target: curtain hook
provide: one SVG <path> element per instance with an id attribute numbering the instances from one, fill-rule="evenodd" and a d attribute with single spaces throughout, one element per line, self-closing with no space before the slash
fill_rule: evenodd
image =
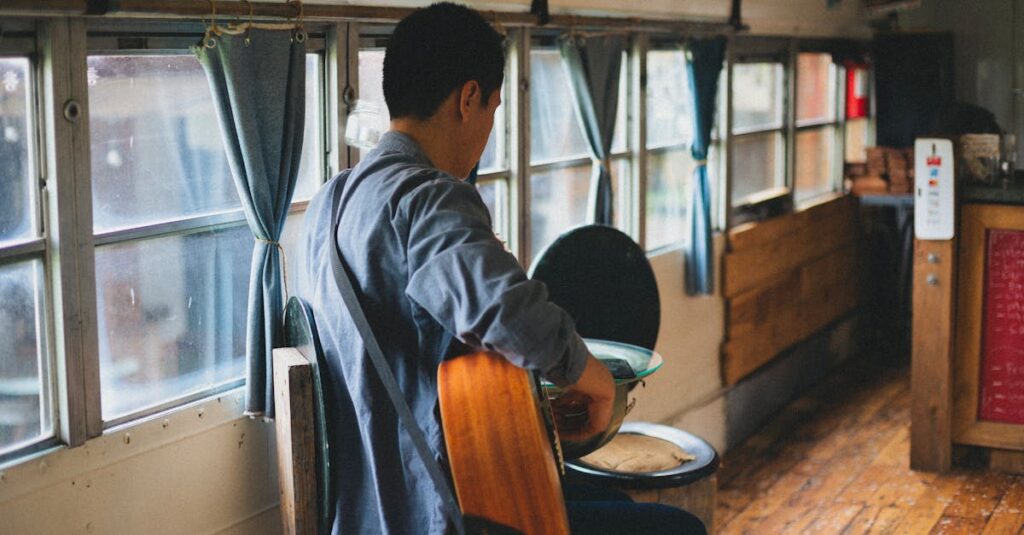
<path id="1" fill-rule="evenodd" d="M 248 47 L 251 43 L 251 34 L 254 24 L 254 3 L 250 0 L 243 0 L 248 6 L 249 10 L 248 25 L 247 23 L 246 28 L 244 40 L 244 44 Z"/>
<path id="2" fill-rule="evenodd" d="M 209 0 L 211 8 L 210 21 L 206 26 L 202 43 L 203 47 L 208 49 L 212 49 L 216 47 L 216 40 L 214 36 L 219 34 L 219 30 L 216 21 L 216 5 L 215 0 Z"/>
<path id="3" fill-rule="evenodd" d="M 293 35 L 293 39 L 297 42 L 301 43 L 306 41 L 308 36 L 304 28 L 304 3 L 300 0 L 287 0 L 286 3 L 296 8 L 297 12 L 297 18 L 295 32 Z M 289 20 L 292 18 L 288 16 Z"/>

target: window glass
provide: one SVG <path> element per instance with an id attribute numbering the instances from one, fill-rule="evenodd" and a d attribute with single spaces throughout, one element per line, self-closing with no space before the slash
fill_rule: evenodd
<path id="1" fill-rule="evenodd" d="M 385 48 L 366 48 L 358 51 L 359 100 L 372 103 L 379 112 L 378 130 L 383 133 L 390 129 L 390 117 L 383 92 L 383 67 Z M 506 85 L 503 81 L 502 89 L 502 102 L 496 110 L 493 128 L 480 160 L 480 172 L 492 172 L 508 169 L 508 160 L 505 148 L 506 128 Z M 360 154 L 364 155 L 369 151 L 361 150 Z"/>
<path id="2" fill-rule="evenodd" d="M 88 57 L 94 230 L 99 232 L 224 211 L 240 207 L 220 132 L 220 128 L 205 74 L 197 59 L 191 54 L 172 55 L 97 55 Z M 318 57 L 311 53 L 307 58 L 307 99 L 304 143 L 295 200 L 309 198 L 318 186 L 323 172 L 323 146 L 320 137 L 320 73 Z"/>
<path id="3" fill-rule="evenodd" d="M 35 237 L 38 233 L 36 228 L 35 173 L 33 166 L 33 133 L 32 96 L 29 77 L 31 70 L 29 60 L 25 58 L 0 58 L 0 163 L 0 243 Z"/>
<path id="4" fill-rule="evenodd" d="M 592 168 L 589 162 L 580 166 L 536 172 L 530 176 L 531 195 L 530 214 L 531 233 L 530 260 L 534 259 L 539 252 L 553 241 L 565 230 L 587 222 L 587 210 Z"/>
<path id="5" fill-rule="evenodd" d="M 782 167 L 784 145 L 782 133 L 773 131 L 769 132 L 733 137 L 733 149 L 730 157 L 732 162 L 734 179 L 732 193 L 732 205 L 741 205 L 747 196 L 766 190 L 784 186 L 784 179 Z"/>
<path id="6" fill-rule="evenodd" d="M 253 240 L 248 226 L 241 225 L 227 229 L 129 242 L 96 248 L 97 301 L 103 419 L 110 420 L 142 408 L 155 405 L 241 378 L 244 372 L 246 307 Z"/>
<path id="7" fill-rule="evenodd" d="M 653 50 L 647 53 L 647 143 L 649 148 L 671 144 L 689 144 L 692 138 L 692 117 L 690 112 L 691 100 L 686 74 L 686 62 L 684 53 L 679 50 Z"/>
<path id="8" fill-rule="evenodd" d="M 569 82 L 559 52 L 554 49 L 532 49 L 530 55 L 530 79 L 531 159 L 532 163 L 577 157 L 585 157 L 589 155 L 589 147 L 577 119 Z"/>
<path id="9" fill-rule="evenodd" d="M 646 249 L 651 250 L 685 240 L 686 222 L 694 164 L 688 148 L 675 148 L 669 150 L 653 151 L 648 154 L 648 173 L 646 199 Z"/>
<path id="10" fill-rule="evenodd" d="M 859 163 L 866 162 L 867 156 L 866 151 L 869 119 L 865 118 L 847 120 L 845 124 L 845 160 L 848 162 L 854 162 Z"/>
<path id="11" fill-rule="evenodd" d="M 833 156 L 835 141 L 835 126 L 824 127 L 799 130 L 796 134 L 796 143 L 797 159 L 796 163 L 794 195 L 796 201 L 802 201 L 824 193 L 833 191 L 834 185 L 833 174 Z"/>
<path id="12" fill-rule="evenodd" d="M 783 101 L 784 75 L 782 63 L 763 62 L 761 63 L 738 63 L 733 68 L 734 79 L 732 84 L 733 100 L 733 126 L 734 132 L 738 131 L 775 128 L 781 127 L 783 123 Z"/>
<path id="13" fill-rule="evenodd" d="M 50 394 L 43 326 L 43 277 L 42 262 L 37 259 L 0 265 L 0 332 L 4 333 L 0 338 L 0 454 L 28 444 L 52 433 L 52 410 L 49 404 Z"/>
<path id="14" fill-rule="evenodd" d="M 800 53 L 797 60 L 797 72 L 796 119 L 798 123 L 810 121 L 830 121 L 835 120 L 836 112 L 836 71 L 830 54 L 818 53 Z"/>
<path id="15" fill-rule="evenodd" d="M 615 128 L 613 135 L 611 149 L 612 153 L 619 153 L 627 150 L 628 146 L 627 140 L 628 120 L 628 89 L 629 85 L 628 70 L 628 57 L 625 51 L 623 53 L 620 71 L 618 99 Z"/>
<path id="16" fill-rule="evenodd" d="M 508 191 L 508 183 L 504 180 L 493 180 L 489 181 L 478 183 L 478 190 L 484 203 L 487 207 L 491 215 L 493 227 L 500 240 L 507 241 L 510 237 L 506 235 L 509 219 L 508 208 L 509 204 Z"/>
<path id="17" fill-rule="evenodd" d="M 502 93 L 501 103 L 495 111 L 493 127 L 479 163 L 481 173 L 492 172 L 505 170 L 509 168 L 506 146 L 507 121 L 506 90 L 507 84 L 503 83 L 502 87 L 498 89 Z"/>

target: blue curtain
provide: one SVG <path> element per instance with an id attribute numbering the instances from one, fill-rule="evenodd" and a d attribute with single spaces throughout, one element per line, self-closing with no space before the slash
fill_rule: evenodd
<path id="1" fill-rule="evenodd" d="M 620 70 L 625 41 L 623 36 L 582 37 L 570 36 L 560 42 L 560 53 L 567 71 L 577 112 L 594 160 L 589 205 L 593 224 L 613 225 L 613 205 L 611 177 L 608 162 L 614 132 L 618 101 Z"/>
<path id="2" fill-rule="evenodd" d="M 228 35 L 214 38 L 214 48 L 196 47 L 195 52 L 207 75 L 218 116 L 231 170 L 247 221 L 255 239 L 250 276 L 246 331 L 247 376 L 246 413 L 273 417 L 272 363 L 271 352 L 283 342 L 282 321 L 282 278 L 279 239 L 297 181 L 303 139 L 305 95 L 305 39 L 293 39 L 291 32 L 252 30 L 249 37 Z"/>
<path id="3" fill-rule="evenodd" d="M 726 42 L 724 37 L 693 40 L 686 44 L 687 74 L 692 101 L 694 125 L 691 153 L 696 165 L 688 215 L 691 235 L 685 254 L 686 291 L 690 295 L 710 295 L 713 291 L 713 248 L 711 228 L 711 194 L 706 163 L 714 120 L 719 76 L 724 61 Z"/>

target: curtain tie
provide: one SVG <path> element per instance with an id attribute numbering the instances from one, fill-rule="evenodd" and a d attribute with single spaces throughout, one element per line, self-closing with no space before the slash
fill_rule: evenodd
<path id="1" fill-rule="evenodd" d="M 264 243 L 268 245 L 276 247 L 280 253 L 282 270 L 282 275 L 285 297 L 284 302 L 286 306 L 289 299 L 287 263 L 286 252 L 282 244 L 278 241 L 269 240 L 254 236 L 254 239 L 258 242 Z"/>
<path id="2" fill-rule="evenodd" d="M 695 165 L 699 167 L 700 166 L 706 166 L 709 160 L 705 159 L 699 159 L 694 161 Z"/>

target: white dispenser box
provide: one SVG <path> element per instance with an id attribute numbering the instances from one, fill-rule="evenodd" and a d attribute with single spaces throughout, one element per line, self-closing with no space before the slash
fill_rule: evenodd
<path id="1" fill-rule="evenodd" d="M 915 141 L 915 195 L 914 199 L 915 221 L 915 237 L 920 240 L 949 240 L 954 237 L 955 227 L 955 206 L 954 197 L 955 183 L 953 142 L 949 139 L 929 138 L 920 138 Z"/>

